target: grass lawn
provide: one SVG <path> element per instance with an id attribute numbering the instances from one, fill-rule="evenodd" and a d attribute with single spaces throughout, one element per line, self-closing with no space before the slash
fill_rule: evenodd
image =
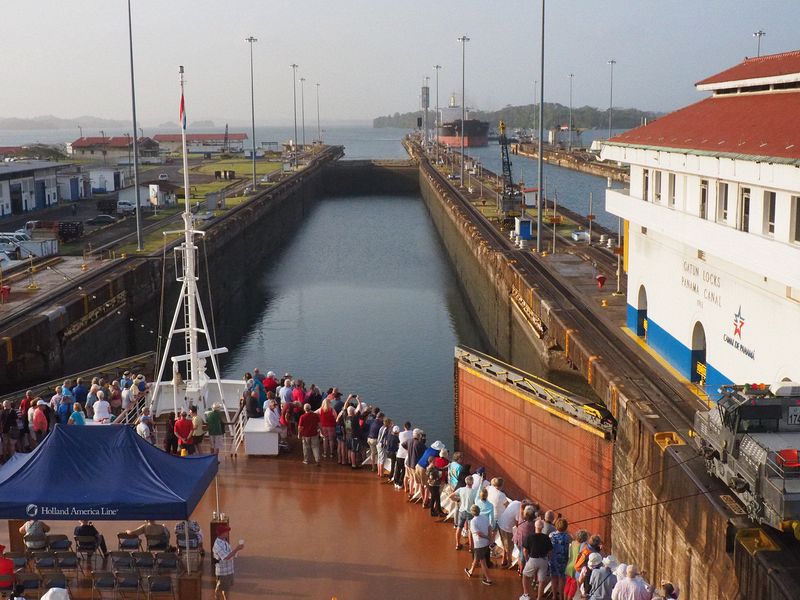
<path id="1" fill-rule="evenodd" d="M 163 232 L 151 232 L 144 237 L 143 244 L 143 250 L 142 254 L 149 254 L 163 247 L 166 239 L 168 243 L 183 237 L 183 233 L 178 233 L 164 236 Z M 134 240 L 133 242 L 126 244 L 115 249 L 115 252 L 118 257 L 123 253 L 132 256 L 138 255 L 137 245 Z"/>
<path id="2" fill-rule="evenodd" d="M 206 161 L 199 167 L 192 169 L 193 171 L 205 174 L 214 175 L 214 171 L 225 170 L 231 170 L 235 171 L 237 177 L 243 177 L 252 176 L 252 161 L 247 159 L 224 159 L 226 160 Z M 275 171 L 281 168 L 281 162 L 272 162 L 261 159 L 256 159 L 256 174 L 262 176 Z"/>
<path id="3" fill-rule="evenodd" d="M 201 184 L 195 184 L 191 185 L 190 194 L 191 192 L 193 198 L 205 199 L 206 194 L 211 193 L 218 192 L 227 186 L 231 184 L 231 181 L 219 180 Z M 180 203 L 183 199 L 178 199 Z"/>

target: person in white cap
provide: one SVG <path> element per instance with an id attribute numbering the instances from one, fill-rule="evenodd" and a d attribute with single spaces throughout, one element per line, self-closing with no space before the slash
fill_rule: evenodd
<path id="1" fill-rule="evenodd" d="M 149 407 L 144 407 L 142 410 L 142 414 L 137 421 L 136 430 L 137 434 L 151 444 L 155 445 L 155 439 L 153 423 Z"/>
<path id="2" fill-rule="evenodd" d="M 598 552 L 591 552 L 582 568 L 575 574 L 578 586 L 582 591 L 582 597 L 587 597 L 590 590 L 590 579 L 593 571 L 601 567 L 602 563 L 602 555 Z"/>
<path id="3" fill-rule="evenodd" d="M 652 591 L 640 576 L 638 567 L 634 564 L 629 564 L 626 569 L 626 577 L 616 583 L 611 595 L 611 600 L 651 600 L 652 596 Z"/>
<path id="4" fill-rule="evenodd" d="M 589 581 L 589 600 L 611 600 L 612 592 L 617 582 L 617 577 L 614 573 L 614 570 L 617 566 L 614 556 L 610 555 L 602 559 L 602 566 L 592 571 Z"/>

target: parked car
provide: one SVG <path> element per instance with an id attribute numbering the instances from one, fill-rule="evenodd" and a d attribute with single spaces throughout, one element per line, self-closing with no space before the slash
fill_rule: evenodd
<path id="1" fill-rule="evenodd" d="M 123 215 L 132 214 L 135 212 L 136 208 L 134 204 L 127 201 L 121 200 L 117 202 L 116 210 L 118 214 Z"/>
<path id="2" fill-rule="evenodd" d="M 26 230 L 22 229 L 14 232 L 0 232 L 0 236 L 3 240 L 20 242 L 24 241 L 28 241 L 31 239 Z"/>
<path id="3" fill-rule="evenodd" d="M 161 181 L 168 181 L 169 179 L 169 174 L 167 173 L 160 173 L 158 176 L 158 180 Z"/>
<path id="4" fill-rule="evenodd" d="M 105 214 L 100 214 L 96 216 L 87 220 L 86 223 L 92 225 L 103 225 L 113 223 L 117 220 L 113 215 Z"/>

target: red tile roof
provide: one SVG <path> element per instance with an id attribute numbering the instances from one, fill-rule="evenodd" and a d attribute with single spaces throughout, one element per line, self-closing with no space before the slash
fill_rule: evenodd
<path id="1" fill-rule="evenodd" d="M 0 155 L 14 154 L 22 150 L 22 146 L 0 146 Z"/>
<path id="2" fill-rule="evenodd" d="M 99 136 L 95 137 L 83 137 L 76 140 L 71 144 L 73 148 L 82 148 L 97 147 L 101 146 L 109 148 L 128 148 L 132 143 L 132 139 L 126 136 L 102 137 Z M 145 137 L 137 139 L 139 143 L 151 141 L 151 138 Z"/>
<path id="3" fill-rule="evenodd" d="M 800 160 L 800 103 L 800 91 L 793 91 L 713 96 L 660 118 L 646 125 L 628 131 L 609 140 L 612 143 L 702 151 L 723 154 L 742 154 L 767 158 L 780 158 Z"/>
<path id="4" fill-rule="evenodd" d="M 187 142 L 223 142 L 225 137 L 225 133 L 204 133 L 198 134 L 186 134 Z M 155 134 L 154 139 L 159 142 L 181 142 L 181 134 Z M 242 141 L 248 138 L 246 133 L 228 133 L 228 141 Z"/>
<path id="5" fill-rule="evenodd" d="M 791 74 L 800 73 L 800 50 L 752 58 L 746 58 L 743 62 L 728 69 L 699 81 L 695 85 L 703 85 L 727 82 L 774 77 Z"/>

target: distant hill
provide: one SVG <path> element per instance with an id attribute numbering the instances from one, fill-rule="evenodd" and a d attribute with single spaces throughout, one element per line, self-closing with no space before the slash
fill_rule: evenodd
<path id="1" fill-rule="evenodd" d="M 529 104 L 521 106 L 507 106 L 497 111 L 469 110 L 469 117 L 489 122 L 492 128 L 496 128 L 500 120 L 504 120 L 508 128 L 532 128 L 538 121 L 538 105 Z M 602 129 L 608 126 L 608 110 L 585 106 L 572 108 L 573 127 L 583 129 Z M 659 117 L 662 113 L 615 107 L 613 113 L 613 125 L 615 129 L 626 129 L 639 126 L 644 118 L 650 121 Z M 417 118 L 421 115 L 421 111 L 416 111 L 373 118 L 373 128 L 394 127 L 409 129 L 416 128 Z M 556 103 L 544 103 L 544 125 L 546 129 L 562 125 L 569 125 L 569 107 Z"/>
<path id="2" fill-rule="evenodd" d="M 41 130 L 64 129 L 75 129 L 80 126 L 86 129 L 117 129 L 129 126 L 131 122 L 88 116 L 82 116 L 74 118 L 61 118 L 50 115 L 44 115 L 31 118 L 0 117 L 0 129 L 9 130 Z"/>
<path id="3" fill-rule="evenodd" d="M 194 121 L 190 123 L 189 128 L 192 129 L 212 129 L 216 127 L 214 121 L 210 120 L 200 120 L 198 121 Z"/>

